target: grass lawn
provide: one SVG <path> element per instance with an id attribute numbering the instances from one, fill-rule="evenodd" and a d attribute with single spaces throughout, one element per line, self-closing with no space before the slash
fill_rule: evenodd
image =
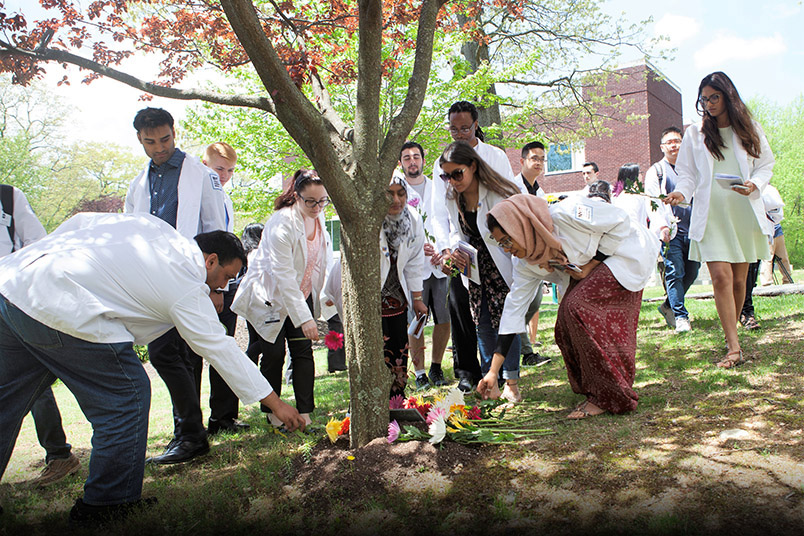
<path id="1" fill-rule="evenodd" d="M 257 405 L 243 409 L 240 417 L 253 426 L 248 433 L 215 437 L 210 454 L 186 465 L 146 468 L 144 495 L 157 497 L 160 504 L 104 531 L 115 534 L 376 534 L 383 531 L 397 535 L 414 534 L 804 534 L 804 295 L 754 298 L 761 331 L 739 333 L 749 362 L 733 370 L 718 370 L 713 363 L 725 354 L 722 332 L 712 300 L 688 300 L 694 331 L 679 336 L 665 326 L 654 303 L 643 302 L 638 337 L 636 390 L 640 397 L 638 410 L 622 416 L 605 415 L 575 422 L 563 419 L 569 409 L 583 399 L 570 390 L 561 357 L 551 335 L 557 307 L 545 299 L 540 325 L 541 352 L 554 358 L 547 366 L 523 369 L 523 404 L 510 412 L 529 416 L 536 428 L 552 428 L 554 435 L 506 446 L 465 446 L 447 442 L 438 447 L 419 442 L 388 445 L 383 438 L 352 452 L 344 438 L 332 446 L 321 430 L 330 415 L 342 419 L 348 407 L 347 373 L 326 374 L 325 351 L 316 352 L 317 433 L 287 437 L 268 432 Z M 0 489 L 0 534 L 48 534 L 70 531 L 65 518 L 75 499 L 81 495 L 89 458 L 91 430 L 71 394 L 60 384 L 54 388 L 69 441 L 82 462 L 82 471 L 47 490 L 31 490 L 23 484 L 42 469 L 44 453 L 36 440 L 31 417 L 27 417 Z M 172 435 L 171 405 L 164 384 L 154 373 L 148 455 L 160 453 Z M 451 360 L 447 354 L 444 368 L 451 379 Z M 661 294 L 660 290 L 648 289 L 645 298 Z M 207 407 L 206 374 L 202 407 Z M 690 293 L 708 290 L 695 286 Z M 292 389 L 282 395 L 291 399 Z"/>

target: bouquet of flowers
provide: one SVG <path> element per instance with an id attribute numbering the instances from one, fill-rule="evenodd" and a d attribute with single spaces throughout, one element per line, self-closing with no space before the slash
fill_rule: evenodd
<path id="1" fill-rule="evenodd" d="M 494 414 L 503 401 L 483 401 L 473 406 L 467 406 L 462 392 L 456 387 L 445 394 L 435 396 L 428 402 L 422 397 L 412 396 L 404 400 L 400 394 L 390 400 L 390 409 L 416 409 L 425 419 L 429 430 L 425 432 L 414 426 L 403 427 L 395 419 L 389 424 L 387 441 L 391 443 L 399 441 L 426 440 L 435 445 L 447 439 L 463 444 L 482 443 L 513 443 L 519 439 L 553 434 L 552 429 L 537 429 L 528 424 L 528 418 L 506 418 L 506 408 Z"/>

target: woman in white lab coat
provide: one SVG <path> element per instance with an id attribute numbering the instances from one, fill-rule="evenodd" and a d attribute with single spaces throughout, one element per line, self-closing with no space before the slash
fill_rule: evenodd
<path id="1" fill-rule="evenodd" d="M 676 164 L 677 180 L 676 189 L 665 198 L 666 203 L 674 205 L 694 197 L 689 231 L 691 260 L 706 262 L 712 281 L 716 306 L 728 348 L 726 355 L 717 363 L 720 368 L 731 368 L 743 362 L 744 358 L 737 332 L 738 316 L 745 298 L 746 278 L 750 262 L 770 259 L 769 244 L 773 234 L 773 225 L 766 217 L 760 191 L 771 181 L 774 158 L 761 127 L 755 122 L 729 77 L 720 71 L 705 77 L 699 85 L 697 107 L 703 118 L 701 123 L 689 127 L 684 135 Z"/>
<path id="2" fill-rule="evenodd" d="M 501 249 L 491 237 L 486 222 L 486 216 L 492 208 L 504 199 L 521 192 L 517 186 L 494 171 L 468 143 L 457 141 L 449 145 L 440 157 L 439 163 L 442 170 L 441 179 L 448 183 L 446 197 L 451 232 L 450 243 L 451 253 L 445 255 L 445 261 L 450 260 L 460 271 L 469 264 L 469 258 L 457 249 L 459 241 L 466 242 L 477 250 L 476 266 L 478 273 L 477 282 L 461 276 L 469 291 L 469 301 L 472 317 L 477 326 L 478 344 L 481 360 L 481 370 L 484 375 L 489 369 L 497 339 L 497 332 L 505 298 L 511 286 L 513 265 L 511 255 Z M 519 338 L 517 338 L 503 365 L 502 374 L 506 386 L 503 395 L 507 399 L 514 402 L 522 400 L 518 389 L 519 369 Z"/>
<path id="3" fill-rule="evenodd" d="M 407 184 L 401 177 L 395 177 L 390 183 L 387 193 L 390 203 L 380 234 L 381 265 L 381 296 L 382 326 L 384 338 L 384 358 L 394 377 L 389 396 L 404 395 L 407 380 L 408 338 L 407 329 L 410 310 L 416 318 L 427 315 L 427 308 L 422 299 L 425 238 L 423 224 L 418 212 L 407 204 L 408 198 Z"/>
<path id="4" fill-rule="evenodd" d="M 506 300 L 500 327 L 500 337 L 489 372 L 477 387 L 483 397 L 497 397 L 497 375 L 513 334 L 523 330 L 527 308 L 534 289 L 544 278 L 568 287 L 560 303 L 555 330 L 555 339 L 562 353 L 572 390 L 587 397 L 567 418 L 578 419 L 606 412 L 623 413 L 636 409 L 638 397 L 634 390 L 636 337 L 642 290 L 651 276 L 660 242 L 642 225 L 633 223 L 625 211 L 608 203 L 608 183 L 598 181 L 590 185 L 590 197 L 575 195 L 549 207 L 544 200 L 530 195 L 517 195 L 505 200 L 491 210 L 488 220 L 492 235 L 505 250 L 520 259 L 515 268 L 513 286 Z"/>
<path id="5" fill-rule="evenodd" d="M 255 256 L 232 304 L 231 309 L 248 320 L 262 339 L 261 343 L 263 358 L 259 368 L 280 396 L 286 343 L 290 352 L 293 371 L 293 385 L 297 408 L 308 425 L 314 408 L 313 389 L 315 374 L 311 341 L 319 339 L 316 320 L 320 306 L 319 298 L 331 257 L 330 239 L 326 231 L 323 209 L 330 203 L 321 179 L 313 171 L 299 170 L 288 188 L 275 202 L 276 211 L 267 222 Z M 282 424 L 264 407 L 270 423 L 278 426 Z"/>

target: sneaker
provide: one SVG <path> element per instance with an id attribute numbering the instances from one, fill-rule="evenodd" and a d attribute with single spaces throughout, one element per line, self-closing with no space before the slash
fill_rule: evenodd
<path id="1" fill-rule="evenodd" d="M 541 366 L 551 362 L 551 358 L 546 356 L 542 356 L 537 351 L 536 353 L 532 353 L 522 356 L 522 366 Z"/>
<path id="2" fill-rule="evenodd" d="M 658 306 L 658 311 L 664 318 L 668 326 L 672 328 L 676 328 L 676 319 L 670 306 L 665 302 Z"/>
<path id="3" fill-rule="evenodd" d="M 58 459 L 51 460 L 36 479 L 30 481 L 30 485 L 34 487 L 45 487 L 56 483 L 62 480 L 69 475 L 76 473 L 81 468 L 80 461 L 72 452 L 68 458 Z"/>
<path id="4" fill-rule="evenodd" d="M 691 331 L 691 327 L 690 322 L 688 318 L 678 317 L 674 319 L 676 324 L 675 331 L 676 333 L 680 333 L 687 332 Z"/>
<path id="5" fill-rule="evenodd" d="M 415 380 L 416 386 L 416 390 L 421 390 L 425 389 L 429 387 L 429 383 L 427 375 L 428 374 L 422 373 L 417 375 Z"/>
<path id="6" fill-rule="evenodd" d="M 436 368 L 431 366 L 429 373 L 429 379 L 432 384 L 437 387 L 447 385 L 447 382 L 444 376 L 443 371 L 440 367 Z"/>

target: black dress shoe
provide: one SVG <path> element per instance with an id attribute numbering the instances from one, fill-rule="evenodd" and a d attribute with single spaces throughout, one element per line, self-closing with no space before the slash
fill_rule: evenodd
<path id="1" fill-rule="evenodd" d="M 458 389 L 463 392 L 466 393 L 471 392 L 473 389 L 473 385 L 472 381 L 466 378 L 461 378 L 458 384 Z"/>
<path id="2" fill-rule="evenodd" d="M 206 454 L 210 450 L 208 441 L 205 439 L 201 441 L 177 440 L 170 446 L 165 451 L 162 455 L 152 457 L 147 459 L 145 463 L 162 464 L 175 464 L 189 461 L 196 457 Z"/>
<path id="3" fill-rule="evenodd" d="M 148 508 L 157 504 L 157 500 L 154 496 L 150 498 L 145 498 L 132 502 L 110 505 L 91 505 L 84 503 L 81 498 L 77 499 L 69 514 L 69 524 L 72 526 L 91 526 L 123 520 L 133 511 Z"/>
<path id="4" fill-rule="evenodd" d="M 207 435 L 215 435 L 221 432 L 234 433 L 242 432 L 250 429 L 250 425 L 236 421 L 225 421 L 221 422 L 217 421 L 210 421 L 207 431 Z"/>

